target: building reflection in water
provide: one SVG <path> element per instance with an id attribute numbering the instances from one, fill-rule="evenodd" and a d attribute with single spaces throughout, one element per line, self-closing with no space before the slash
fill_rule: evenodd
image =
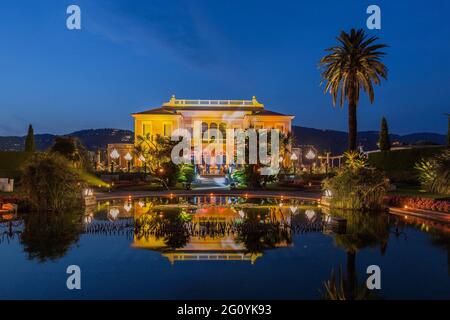
<path id="1" fill-rule="evenodd" d="M 195 206 L 189 205 L 179 208 L 153 208 L 143 207 L 135 209 L 135 218 L 136 226 L 133 247 L 160 251 L 170 262 L 192 260 L 235 260 L 255 262 L 257 258 L 262 257 L 263 251 L 273 248 L 290 246 L 292 242 L 290 231 L 286 226 L 290 223 L 291 214 L 287 214 L 289 209 L 276 206 L 255 209 L 250 207 L 242 208 L 234 205 L 234 200 L 227 197 L 211 197 L 211 201 L 205 204 L 205 199 L 194 199 Z"/>
<path id="2" fill-rule="evenodd" d="M 124 202 L 112 201 L 99 205 L 97 218 L 106 212 L 106 220 L 115 221 L 119 219 L 132 218 L 134 222 L 133 248 L 154 250 L 158 251 L 172 263 L 176 261 L 197 260 L 230 260 L 249 261 L 253 264 L 258 258 L 262 256 L 264 251 L 276 248 L 292 246 L 292 232 L 296 230 L 292 226 L 292 220 L 296 221 L 297 227 L 304 231 L 308 229 L 315 230 L 321 230 L 321 223 L 311 205 L 307 204 L 310 208 L 306 211 L 306 215 L 299 215 L 304 209 L 305 205 L 300 201 L 291 201 L 287 202 L 279 199 L 264 200 L 258 199 L 252 200 L 233 197 L 206 195 L 199 197 L 182 198 L 178 197 L 130 200 Z"/>
<path id="3" fill-rule="evenodd" d="M 375 215 L 359 214 L 355 215 L 344 212 L 329 212 L 310 203 L 289 199 L 260 199 L 225 196 L 203 195 L 204 196 L 151 198 L 122 201 L 110 201 L 99 203 L 94 219 L 90 216 L 85 222 L 99 223 L 101 221 L 112 223 L 115 231 L 119 222 L 126 222 L 124 226 L 129 230 L 133 248 L 155 250 L 168 258 L 170 262 L 192 260 L 237 260 L 254 262 L 268 250 L 276 248 L 293 246 L 293 235 L 297 233 L 318 232 L 332 236 L 336 245 L 347 252 L 346 277 L 349 281 L 348 288 L 354 287 L 356 278 L 355 269 L 357 252 L 366 248 L 378 247 L 382 255 L 387 249 L 390 235 L 407 241 L 406 226 L 411 224 L 429 234 L 432 244 L 448 251 L 450 264 L 449 227 L 429 221 L 414 219 L 410 217 L 396 217 L 385 214 Z M 334 219 L 345 219 L 345 228 L 334 229 L 329 222 Z"/>

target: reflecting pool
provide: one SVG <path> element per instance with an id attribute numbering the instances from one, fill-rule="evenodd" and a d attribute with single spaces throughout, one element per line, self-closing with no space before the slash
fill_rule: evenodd
<path id="1" fill-rule="evenodd" d="M 247 198 L 212 196 L 166 197 L 103 201 L 82 213 L 5 215 L 0 219 L 0 299 L 26 298 L 87 299 L 93 298 L 122 299 L 331 299 L 335 298 L 356 299 L 450 299 L 450 226 L 404 217 L 395 217 L 384 213 L 374 214 L 331 212 L 315 204 L 293 199 L 274 199 Z M 378 265 L 381 270 L 381 290 L 366 290 L 367 267 L 371 265 Z M 68 290 L 66 268 L 71 265 L 78 265 L 81 269 L 81 290 Z"/>

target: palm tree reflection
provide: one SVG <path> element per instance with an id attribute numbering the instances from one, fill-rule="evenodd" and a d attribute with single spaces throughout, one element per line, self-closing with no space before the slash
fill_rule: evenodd
<path id="1" fill-rule="evenodd" d="M 367 290 L 365 283 L 361 285 L 358 282 L 356 267 L 356 255 L 359 250 L 369 247 L 374 248 L 379 247 L 382 255 L 386 252 L 389 235 L 389 219 L 387 214 L 383 213 L 368 213 L 344 211 L 337 211 L 332 214 L 347 219 L 347 230 L 345 234 L 336 234 L 334 238 L 336 245 L 345 249 L 347 254 L 346 263 L 346 271 L 344 275 L 340 271 L 337 278 L 333 269 L 330 279 L 324 282 L 327 299 L 351 300 L 362 299 L 367 299 L 372 297 L 371 292 Z"/>

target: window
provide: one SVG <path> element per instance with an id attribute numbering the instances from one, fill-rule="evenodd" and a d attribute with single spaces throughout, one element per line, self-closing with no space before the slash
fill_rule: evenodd
<path id="1" fill-rule="evenodd" d="M 148 134 L 152 134 L 152 125 L 150 124 L 143 124 L 143 131 L 142 129 L 143 136 L 147 136 Z"/>
<path id="2" fill-rule="evenodd" d="M 202 135 L 202 139 L 205 140 L 205 139 L 207 140 L 208 139 L 207 135 L 205 138 L 205 134 L 208 130 L 208 124 L 206 122 L 202 122 L 202 130 L 201 128 Z"/>
<path id="3" fill-rule="evenodd" d="M 164 123 L 164 136 L 169 137 L 172 135 L 172 124 L 170 123 Z"/>
<path id="4" fill-rule="evenodd" d="M 217 124 L 213 122 L 214 123 L 211 123 L 209 127 L 210 129 L 209 135 L 209 139 L 211 139 L 212 141 L 213 136 L 216 141 L 218 134 L 217 135 L 218 128 Z"/>

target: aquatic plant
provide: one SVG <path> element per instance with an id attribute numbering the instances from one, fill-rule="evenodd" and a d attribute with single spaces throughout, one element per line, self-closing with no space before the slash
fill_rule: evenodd
<path id="1" fill-rule="evenodd" d="M 331 195 L 330 201 L 330 205 L 336 208 L 356 210 L 380 210 L 384 208 L 384 197 L 388 189 L 389 185 L 388 181 L 382 173 L 374 169 L 364 168 L 355 168 L 347 167 L 339 170 L 335 176 L 324 180 L 323 185 L 323 189 Z"/>

